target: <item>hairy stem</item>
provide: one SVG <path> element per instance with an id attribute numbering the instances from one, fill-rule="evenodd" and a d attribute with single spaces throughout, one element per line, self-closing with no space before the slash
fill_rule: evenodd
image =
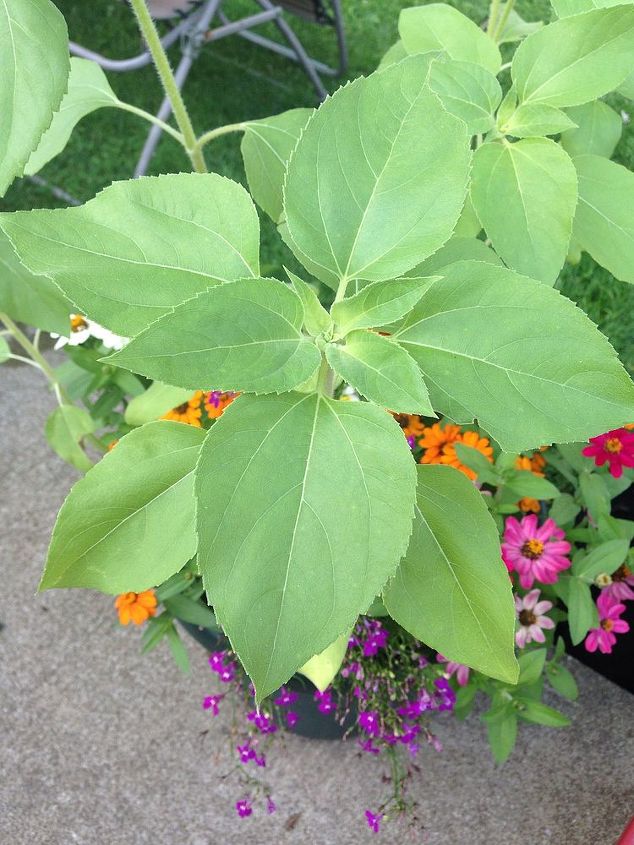
<path id="1" fill-rule="evenodd" d="M 493 36 L 494 39 L 497 43 L 501 37 L 508 20 L 511 12 L 515 4 L 515 0 L 507 0 L 501 16 L 498 23 L 497 22 Z"/>
<path id="2" fill-rule="evenodd" d="M 208 172 L 201 149 L 197 147 L 196 137 L 190 117 L 177 84 L 165 50 L 161 42 L 159 34 L 147 6 L 146 0 L 130 0 L 131 5 L 137 19 L 138 25 L 152 56 L 154 64 L 168 99 L 171 105 L 174 116 L 183 138 L 185 147 L 195 171 L 201 173 Z"/>
<path id="3" fill-rule="evenodd" d="M 208 143 L 216 138 L 229 133 L 236 132 L 240 132 L 244 131 L 246 127 L 246 123 L 238 123 L 234 124 L 230 124 L 211 130 L 210 130 L 199 137 L 196 143 L 196 148 L 201 150 Z"/>
<path id="4" fill-rule="evenodd" d="M 121 109 L 136 115 L 160 127 L 162 131 L 176 139 L 182 146 L 186 147 L 184 137 L 182 133 L 176 130 L 171 126 L 154 115 L 142 109 L 121 100 L 116 100 L 116 106 Z"/>
<path id="5" fill-rule="evenodd" d="M 490 7 L 488 20 L 487 25 L 487 31 L 490 36 L 494 39 L 496 28 L 497 22 L 501 0 L 492 0 Z"/>

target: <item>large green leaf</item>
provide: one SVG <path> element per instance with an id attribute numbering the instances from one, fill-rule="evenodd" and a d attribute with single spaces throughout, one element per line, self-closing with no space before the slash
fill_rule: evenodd
<path id="1" fill-rule="evenodd" d="M 415 494 L 415 466 L 401 430 L 389 414 L 367 403 L 336 402 L 317 395 L 286 394 L 263 397 L 240 396 L 208 433 L 196 472 L 199 547 L 198 560 L 210 603 L 262 699 L 341 634 L 350 630 L 395 570 L 408 545 Z"/>
<path id="2" fill-rule="evenodd" d="M 506 264 L 519 272 L 551 284 L 555 281 L 566 257 L 577 200 L 577 181 L 575 169 L 567 153 L 554 141 L 544 138 L 527 138 L 514 143 L 491 143 L 482 145 L 475 154 L 471 193 L 472 202 L 480 220 L 496 251 Z"/>
<path id="3" fill-rule="evenodd" d="M 576 645 L 582 641 L 590 629 L 599 625 L 597 608 L 591 594 L 589 585 L 578 577 L 566 577 L 566 583 L 568 588 L 565 600 L 568 608 L 568 621 L 572 643 Z"/>
<path id="4" fill-rule="evenodd" d="M 623 122 L 620 115 L 605 103 L 599 100 L 571 108 L 567 110 L 568 115 L 577 126 L 563 132 L 560 140 L 561 144 L 571 157 L 586 154 L 600 155 L 610 159 L 622 135 Z"/>
<path id="5" fill-rule="evenodd" d="M 405 316 L 420 299 L 426 288 L 438 278 L 433 276 L 428 278 L 404 278 L 383 282 L 378 282 L 367 285 L 355 295 L 333 304 L 331 312 L 338 334 L 344 335 L 355 329 L 374 328 L 387 325 Z"/>
<path id="6" fill-rule="evenodd" d="M 574 129 L 576 125 L 564 111 L 548 104 L 527 102 L 520 105 L 512 114 L 507 121 L 500 126 L 500 130 L 505 134 L 520 138 L 535 137 L 558 134 L 567 130 Z"/>
<path id="7" fill-rule="evenodd" d="M 26 162 L 53 118 L 53 113 L 58 107 L 66 90 L 69 70 L 68 37 L 64 18 L 55 5 L 47 0 L 2 0 L 0 5 L 0 109 L 0 197 L 15 178 L 22 175 Z"/>
<path id="8" fill-rule="evenodd" d="M 475 238 L 453 237 L 442 248 L 407 274 L 408 276 L 423 277 L 435 274 L 443 274 L 448 267 L 457 262 L 466 260 L 483 262 L 503 266 L 503 263 L 493 250 L 482 241 Z"/>
<path id="9" fill-rule="evenodd" d="M 502 90 L 495 76 L 483 67 L 472 62 L 445 61 L 433 61 L 430 67 L 429 86 L 438 95 L 447 111 L 463 120 L 472 134 L 487 132 L 495 124 L 494 113 L 502 98 Z"/>
<path id="10" fill-rule="evenodd" d="M 68 209 L 27 211 L 0 215 L 0 224 L 13 243 L 21 259 L 32 272 L 52 277 L 80 310 L 96 321 L 125 336 L 135 334 L 180 302 L 219 282 L 259 275 L 259 224 L 256 210 L 247 192 L 238 184 L 215 174 L 190 174 L 180 173 L 115 183 L 83 206 Z"/>
<path id="11" fill-rule="evenodd" d="M 302 130 L 314 110 L 305 108 L 299 108 L 260 120 L 247 122 L 241 145 L 241 150 L 250 192 L 256 202 L 275 222 L 279 221 L 283 211 L 283 203 L 282 188 L 289 156 L 296 145 Z"/>
<path id="12" fill-rule="evenodd" d="M 396 412 L 434 416 L 427 389 L 421 373 L 416 363 L 407 352 L 396 343 L 373 332 L 359 330 L 348 333 L 344 345 L 331 343 L 326 346 L 326 357 L 331 367 L 363 396 L 379 405 Z"/>
<path id="13" fill-rule="evenodd" d="M 634 387 L 609 343 L 582 311 L 555 290 L 503 268 L 476 262 L 460 262 L 446 269 L 446 277 L 430 287 L 395 338 L 409 351 L 421 368 L 430 391 L 434 408 L 444 412 L 455 398 L 506 451 L 521 451 L 551 442 L 577 442 L 618 427 L 634 418 Z"/>
<path id="14" fill-rule="evenodd" d="M 125 411 L 125 422 L 132 426 L 140 426 L 160 418 L 172 409 L 186 401 L 191 397 L 191 389 L 179 388 L 155 380 L 146 391 L 140 395 L 133 398 L 128 404 Z"/>
<path id="15" fill-rule="evenodd" d="M 339 671 L 347 650 L 349 638 L 351 632 L 347 632 L 338 637 L 335 641 L 322 652 L 314 656 L 297 671 L 302 674 L 310 680 L 319 690 L 323 691 L 328 688 Z"/>
<path id="16" fill-rule="evenodd" d="M 69 315 L 73 308 L 57 286 L 49 278 L 34 275 L 22 265 L 6 235 L 0 230 L 0 310 L 15 320 L 43 330 L 64 334 L 69 331 Z"/>
<path id="17" fill-rule="evenodd" d="M 632 0 L 551 0 L 551 4 L 559 18 L 563 18 L 578 14 L 595 9 L 603 9 L 626 4 Z"/>
<path id="18" fill-rule="evenodd" d="M 480 65 L 496 75 L 502 63 L 499 50 L 492 39 L 471 20 L 456 9 L 443 3 L 434 3 L 429 5 L 406 8 L 402 11 L 399 20 L 399 32 L 403 45 L 409 54 L 444 51 L 453 60 L 473 62 Z"/>
<path id="19" fill-rule="evenodd" d="M 124 348 L 107 359 L 114 364 L 164 382 L 185 388 L 230 390 L 260 393 L 288 391 L 305 382 L 319 367 L 321 356 L 315 344 L 301 332 L 304 315 L 301 299 L 287 286 L 276 279 L 241 279 L 240 281 L 216 286 L 181 304 L 138 335 Z"/>
<path id="20" fill-rule="evenodd" d="M 583 104 L 604 95 L 622 83 L 631 72 L 634 47 L 634 4 L 608 9 L 599 9 L 556 21 L 530 36 L 520 45 L 513 59 L 511 73 L 520 101 L 538 102 L 563 107 Z"/>
<path id="21" fill-rule="evenodd" d="M 579 202 L 574 222 L 574 237 L 583 249 L 621 281 L 634 283 L 634 174 L 624 167 L 601 156 L 583 155 L 573 159 L 579 178 Z"/>
<path id="22" fill-rule="evenodd" d="M 193 485 L 193 471 L 204 436 L 201 430 L 180 423 L 160 421 L 151 423 L 128 434 L 73 487 L 58 516 L 40 589 L 56 587 L 86 587 L 113 594 L 129 591 L 139 592 L 159 584 L 176 572 L 194 555 L 196 548 Z"/>
<path id="23" fill-rule="evenodd" d="M 335 289 L 341 280 L 360 279 L 374 281 L 396 278 L 436 250 L 450 237 L 464 203 L 471 156 L 465 124 L 447 112 L 426 84 L 429 60 L 417 55 L 364 79 L 359 79 L 338 91 L 322 105 L 308 123 L 289 161 L 285 190 L 286 227 L 280 231 L 305 268 Z"/>
<path id="24" fill-rule="evenodd" d="M 510 581 L 501 558 L 498 533 L 481 494 L 463 474 L 449 466 L 419 466 L 414 527 L 408 551 L 383 594 L 385 604 L 391 616 L 409 632 L 450 659 L 464 664 L 504 681 L 516 683 L 518 668 L 514 655 L 515 612 Z"/>
<path id="25" fill-rule="evenodd" d="M 47 419 L 45 427 L 45 436 L 50 446 L 58 455 L 81 471 L 86 472 L 91 468 L 93 464 L 80 445 L 82 438 L 95 431 L 95 423 L 86 409 L 72 405 L 63 405 L 56 408 Z"/>
<path id="26" fill-rule="evenodd" d="M 499 44 L 516 42 L 521 40 L 539 30 L 544 26 L 543 21 L 530 22 L 525 20 L 513 9 L 506 13 L 506 3 L 500 7 L 500 20 L 503 15 L 507 15 L 505 24 L 501 32 L 497 38 Z"/>

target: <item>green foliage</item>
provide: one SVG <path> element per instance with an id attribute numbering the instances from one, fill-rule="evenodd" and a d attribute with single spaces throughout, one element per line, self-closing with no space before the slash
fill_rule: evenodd
<path id="1" fill-rule="evenodd" d="M 428 81 L 431 89 L 440 99 L 447 111 L 464 121 L 472 134 L 484 133 L 493 127 L 495 122 L 494 113 L 502 98 L 502 90 L 495 76 L 481 65 L 470 62 L 446 62 L 432 61 Z"/>
<path id="2" fill-rule="evenodd" d="M 298 671 L 310 680 L 318 690 L 323 691 L 329 687 L 340 668 L 348 647 L 349 633 L 344 633 L 322 652 L 314 656 L 303 666 Z"/>
<path id="3" fill-rule="evenodd" d="M 407 315 L 422 296 L 431 283 L 440 277 L 428 278 L 404 278 L 382 282 L 377 282 L 366 286 L 356 294 L 333 304 L 331 313 L 336 325 L 337 333 L 343 336 L 356 329 L 381 327 L 397 321 Z"/>
<path id="4" fill-rule="evenodd" d="M 575 123 L 577 128 L 568 129 L 562 132 L 561 145 L 571 157 L 586 154 L 600 155 L 610 158 L 613 154 L 621 138 L 623 125 L 621 116 L 601 100 L 596 100 L 589 103 L 574 107 L 567 110 L 568 117 Z"/>
<path id="5" fill-rule="evenodd" d="M 86 472 L 91 468 L 92 463 L 80 446 L 81 439 L 95 431 L 95 424 L 88 411 L 73 405 L 61 405 L 54 410 L 48 418 L 45 427 L 45 433 L 48 443 L 58 455 L 81 471 Z"/>
<path id="6" fill-rule="evenodd" d="M 140 395 L 133 398 L 128 405 L 125 412 L 125 422 L 132 426 L 140 426 L 157 419 L 161 417 L 173 408 L 188 400 L 191 395 L 191 390 L 164 384 L 156 380 Z"/>

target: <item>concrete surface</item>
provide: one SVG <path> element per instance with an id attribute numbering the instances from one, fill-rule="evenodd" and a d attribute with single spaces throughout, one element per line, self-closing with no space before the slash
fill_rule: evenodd
<path id="1" fill-rule="evenodd" d="M 54 516 L 76 474 L 47 449 L 42 424 L 54 401 L 36 372 L 28 367 L 4 365 L 0 371 L 0 556 L 5 585 L 0 595 L 0 727 L 0 844 L 5 845 L 231 845 L 235 843 L 345 845 L 373 840 L 363 820 L 364 807 L 375 807 L 384 791 L 375 761 L 358 755 L 352 743 L 344 746 L 292 737 L 270 754 L 267 773 L 279 811 L 239 821 L 232 806 L 242 789 L 233 776 L 227 717 L 214 721 L 200 707 L 201 698 L 215 689 L 202 650 L 191 643 L 193 671 L 182 677 L 163 648 L 147 658 L 139 654 L 139 632 L 117 626 L 110 598 L 82 591 L 35 592 Z M 561 706 L 575 719 L 573 728 L 560 731 L 524 726 L 512 761 L 496 770 L 487 751 L 483 727 L 474 717 L 463 724 L 447 721 L 437 727 L 445 751 L 420 754 L 420 771 L 410 793 L 418 802 L 416 829 L 409 832 L 397 822 L 376 841 L 429 845 L 613 845 L 634 808 L 634 698 L 577 664 L 570 664 L 581 688 L 581 703 Z M 285 828 L 293 814 L 300 814 L 292 831 Z"/>

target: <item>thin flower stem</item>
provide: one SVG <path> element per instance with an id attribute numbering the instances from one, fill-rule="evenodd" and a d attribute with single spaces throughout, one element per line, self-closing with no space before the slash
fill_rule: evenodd
<path id="1" fill-rule="evenodd" d="M 497 44 L 501 36 L 508 21 L 511 12 L 515 4 L 515 0 L 507 0 L 503 11 L 498 23 L 496 25 L 495 31 L 492 35 Z"/>
<path id="2" fill-rule="evenodd" d="M 175 129 L 167 123 L 148 112 L 129 103 L 117 99 L 115 105 L 122 110 L 136 115 L 160 127 L 162 131 L 168 134 L 177 140 L 182 146 L 186 147 L 185 140 L 183 134 Z"/>
<path id="3" fill-rule="evenodd" d="M 137 20 L 141 32 L 153 58 L 154 64 L 172 109 L 177 124 L 182 134 L 184 145 L 195 171 L 206 174 L 207 170 L 202 151 L 197 145 L 197 141 L 191 120 L 175 78 L 167 56 L 154 22 L 148 9 L 146 0 L 129 0 Z"/>
<path id="4" fill-rule="evenodd" d="M 31 359 L 20 355 L 13 354 L 9 354 L 8 357 L 9 359 L 18 361 L 22 362 L 41 370 L 41 368 L 39 364 Z"/>
<path id="5" fill-rule="evenodd" d="M 198 138 L 196 145 L 196 148 L 201 150 L 208 143 L 216 138 L 229 133 L 236 132 L 243 132 L 246 128 L 247 123 L 238 123 L 234 124 L 230 124 L 208 131 Z"/>

